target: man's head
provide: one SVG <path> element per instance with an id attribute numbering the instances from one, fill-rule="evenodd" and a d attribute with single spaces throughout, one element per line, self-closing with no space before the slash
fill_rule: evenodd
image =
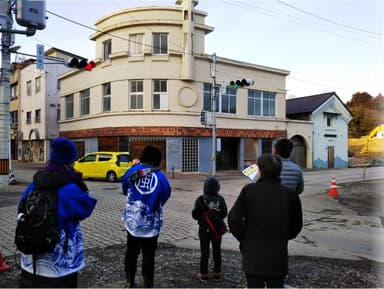
<path id="1" fill-rule="evenodd" d="M 143 150 L 140 157 L 140 162 L 146 164 L 151 165 L 157 167 L 159 167 L 162 159 L 162 155 L 160 151 L 156 148 L 152 146 L 148 146 L 143 149 Z"/>
<path id="2" fill-rule="evenodd" d="M 293 148 L 293 144 L 292 141 L 286 138 L 280 138 L 278 139 L 277 139 L 273 146 L 274 150 L 274 154 L 276 154 L 282 157 L 283 158 L 289 158 Z"/>
<path id="3" fill-rule="evenodd" d="M 66 138 L 60 138 L 60 137 L 55 139 L 51 142 L 50 149 L 50 161 L 55 163 L 68 165 L 73 163 L 77 158 L 77 151 L 76 147 L 73 143 L 73 142 Z"/>
<path id="4" fill-rule="evenodd" d="M 263 154 L 258 158 L 257 163 L 261 176 L 275 179 L 279 178 L 281 173 L 282 167 L 282 163 L 281 158 L 277 155 L 267 154 Z"/>

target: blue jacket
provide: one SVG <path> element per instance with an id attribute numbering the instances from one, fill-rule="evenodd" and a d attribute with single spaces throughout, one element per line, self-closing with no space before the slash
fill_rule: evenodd
<path id="1" fill-rule="evenodd" d="M 60 241 L 51 252 L 36 256 L 36 274 L 40 276 L 54 278 L 62 277 L 78 271 L 85 266 L 84 254 L 82 238 L 79 220 L 80 221 L 90 216 L 96 204 L 97 200 L 90 195 L 87 191 L 84 191 L 85 183 L 82 191 L 76 183 L 80 184 L 81 180 L 75 180 L 71 183 L 67 183 L 58 188 L 57 214 L 58 218 L 58 227 L 60 230 Z M 34 180 L 23 193 L 20 202 L 33 190 L 36 185 L 40 186 L 50 185 L 55 182 L 59 183 L 69 176 L 64 172 L 41 171 L 35 174 Z M 21 265 L 24 270 L 33 274 L 33 260 L 32 255 L 21 254 Z M 67 250 L 63 249 L 68 241 Z"/>
<path id="2" fill-rule="evenodd" d="M 161 232 L 163 223 L 163 217 L 162 208 L 171 195 L 171 188 L 165 175 L 157 169 L 152 171 L 150 166 L 143 164 L 138 164 L 128 169 L 122 179 L 122 186 L 123 194 L 127 195 L 126 202 L 126 206 L 123 212 L 122 220 L 128 232 L 133 236 L 147 238 L 157 236 Z M 136 173 L 139 177 L 134 181 L 130 180 L 131 176 Z"/>
<path id="3" fill-rule="evenodd" d="M 297 164 L 293 162 L 288 159 L 282 159 L 283 168 L 280 177 L 281 181 L 282 182 L 280 183 L 289 188 L 298 194 L 298 195 L 302 193 L 304 189 L 304 183 L 303 174 L 301 169 Z"/>

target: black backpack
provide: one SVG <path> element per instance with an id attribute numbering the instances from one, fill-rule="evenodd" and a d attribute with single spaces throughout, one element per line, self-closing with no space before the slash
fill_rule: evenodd
<path id="1" fill-rule="evenodd" d="M 207 204 L 204 198 L 203 199 L 203 203 L 206 208 L 206 209 L 203 214 L 203 220 L 209 229 L 210 237 L 215 240 L 217 240 L 221 238 L 228 230 L 227 226 L 224 221 L 220 216 L 218 211 L 214 209 L 210 209 Z"/>
<path id="2" fill-rule="evenodd" d="M 17 221 L 15 239 L 15 243 L 18 250 L 25 254 L 40 254 L 50 252 L 60 240 L 60 231 L 57 224 L 57 204 L 58 194 L 56 189 L 36 189 L 36 188 L 28 194 L 26 198 L 22 200 L 18 209 Z"/>

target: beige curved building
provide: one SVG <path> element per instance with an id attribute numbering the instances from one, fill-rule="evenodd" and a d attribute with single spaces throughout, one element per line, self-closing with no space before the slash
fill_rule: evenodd
<path id="1" fill-rule="evenodd" d="M 89 37 L 96 43 L 96 66 L 91 72 L 74 70 L 61 76 L 61 106 L 60 135 L 73 139 L 81 154 L 97 150 L 128 151 L 136 158 L 145 145 L 152 144 L 162 149 L 164 160 L 162 167 L 168 171 L 197 172 L 207 172 L 224 169 L 241 169 L 263 152 L 270 151 L 273 139 L 287 135 L 287 123 L 285 115 L 286 81 L 288 71 L 204 54 L 205 35 L 212 32 L 214 28 L 205 24 L 206 13 L 196 9 L 197 1 L 187 0 L 178 0 L 175 7 L 142 7 L 121 10 L 99 19 L 95 24 L 96 32 Z M 213 82 L 217 84 L 216 103 L 216 117 L 211 117 L 214 113 L 208 113 L 207 124 L 201 120 L 201 111 L 211 111 Z M 230 81 L 244 78 L 255 80 L 253 85 L 236 88 L 230 87 Z M 216 136 L 212 137 L 212 120 L 216 120 Z M 218 152 L 213 156 L 213 142 Z"/>

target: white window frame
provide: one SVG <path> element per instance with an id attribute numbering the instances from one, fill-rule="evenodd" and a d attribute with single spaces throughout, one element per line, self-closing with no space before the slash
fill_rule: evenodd
<path id="1" fill-rule="evenodd" d="M 35 78 L 35 93 L 36 93 L 40 92 L 41 88 L 41 76 L 39 76 Z"/>
<path id="2" fill-rule="evenodd" d="M 152 103 L 152 109 L 155 110 L 168 110 L 168 81 L 166 80 L 153 80 L 153 84 Z"/>
<path id="3" fill-rule="evenodd" d="M 108 61 L 110 59 L 110 55 L 112 51 L 112 41 L 113 40 L 109 39 L 107 40 L 102 43 L 103 47 L 103 61 Z"/>
<path id="4" fill-rule="evenodd" d="M 144 47 L 144 33 L 137 33 L 135 34 L 129 34 L 129 56 L 141 56 L 143 55 Z"/>
<path id="5" fill-rule="evenodd" d="M 27 96 L 31 96 L 32 94 L 32 81 L 30 80 L 26 82 L 26 88 Z"/>
<path id="6" fill-rule="evenodd" d="M 169 37 L 168 33 L 154 33 L 152 34 L 153 48 L 153 54 L 156 55 L 167 55 L 168 53 L 168 41 Z"/>
<path id="7" fill-rule="evenodd" d="M 144 88 L 144 84 L 143 80 L 130 80 L 129 83 L 129 109 L 132 110 L 142 110 L 143 108 Z M 138 89 L 141 88 L 141 91 Z"/>
<path id="8" fill-rule="evenodd" d="M 102 98 L 103 108 L 103 112 L 107 112 L 111 111 L 111 83 L 109 82 L 107 83 L 103 83 L 102 86 L 103 100 Z"/>
<path id="9" fill-rule="evenodd" d="M 73 118 L 74 116 L 74 95 L 72 94 L 65 96 L 65 117 L 66 119 Z"/>
<path id="10" fill-rule="evenodd" d="M 90 113 L 90 89 L 86 89 L 81 91 L 80 92 L 80 115 L 82 116 L 91 114 Z"/>

